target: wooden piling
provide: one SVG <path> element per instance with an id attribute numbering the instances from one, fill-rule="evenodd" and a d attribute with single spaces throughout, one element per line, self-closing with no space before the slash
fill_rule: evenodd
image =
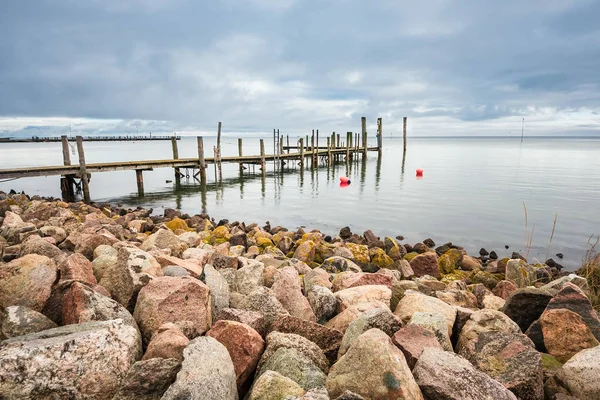
<path id="1" fill-rule="evenodd" d="M 284 148 L 283 139 L 283 135 L 282 135 L 280 136 L 279 137 L 279 153 L 280 155 L 284 153 L 283 148 Z"/>
<path id="2" fill-rule="evenodd" d="M 143 196 L 145 194 L 144 193 L 143 173 L 141 169 L 137 169 L 136 172 L 136 178 L 138 194 L 139 196 Z"/>
<path id="3" fill-rule="evenodd" d="M 335 146 L 339 148 L 340 146 L 341 138 L 340 134 L 337 134 L 337 146 Z"/>
<path id="4" fill-rule="evenodd" d="M 178 147 L 176 137 L 172 137 L 171 140 L 172 145 L 173 159 L 179 159 L 178 152 Z M 174 167 L 176 184 L 179 184 L 181 175 L 180 170 L 179 168 L 175 168 Z"/>
<path id="5" fill-rule="evenodd" d="M 238 154 L 241 159 L 242 156 L 242 138 L 238 138 Z M 239 172 L 242 173 L 243 171 L 243 164 L 241 161 L 239 164 Z"/>
<path id="6" fill-rule="evenodd" d="M 377 121 L 377 142 L 378 152 L 381 152 L 382 150 L 383 133 L 382 132 L 382 118 L 378 118 Z"/>
<path id="7" fill-rule="evenodd" d="M 260 150 L 261 164 L 261 168 L 263 175 L 266 171 L 265 158 L 264 141 L 263 139 L 260 139 Z"/>
<path id="8" fill-rule="evenodd" d="M 300 166 L 302 170 L 304 166 L 304 139 L 302 138 L 299 139 L 300 157 Z"/>
<path id="9" fill-rule="evenodd" d="M 289 135 L 286 135 L 286 145 L 288 149 L 287 151 L 288 155 L 290 153 L 290 149 L 289 146 L 290 148 L 289 141 Z"/>
<path id="10" fill-rule="evenodd" d="M 204 185 L 206 184 L 206 168 L 204 154 L 203 139 L 200 135 L 197 139 L 198 156 L 199 162 L 199 171 L 201 178 L 201 184 Z"/>
<path id="11" fill-rule="evenodd" d="M 331 143 L 331 138 L 329 137 L 327 137 L 327 163 L 329 166 L 332 165 L 332 160 Z"/>
<path id="12" fill-rule="evenodd" d="M 346 161 L 349 161 L 350 159 L 350 148 L 352 140 L 352 132 L 347 132 L 346 143 Z"/>
<path id="13" fill-rule="evenodd" d="M 318 163 L 319 145 L 319 131 L 317 128 L 316 133 L 316 137 L 315 148 L 316 152 L 315 155 L 314 153 L 315 161 L 318 167 Z"/>
<path id="14" fill-rule="evenodd" d="M 73 175 L 66 175 L 61 178 L 61 191 L 63 198 L 69 201 L 74 201 L 74 186 Z M 66 135 L 61 136 L 63 159 L 63 165 L 67 166 L 71 165 L 71 164 L 68 140 Z"/>
<path id="15" fill-rule="evenodd" d="M 366 121 L 366 117 L 361 117 L 362 143 L 363 152 L 363 156 L 366 157 L 367 155 L 367 138 Z"/>
<path id="16" fill-rule="evenodd" d="M 84 198 L 84 202 L 88 203 L 92 200 L 90 198 L 88 177 L 86 170 L 85 158 L 83 146 L 83 140 L 82 136 L 77 136 L 76 139 L 79 158 L 79 162 L 80 172 Z"/>
<path id="17" fill-rule="evenodd" d="M 407 145 L 407 117 L 403 117 L 403 147 L 404 151 L 406 151 Z"/>
<path id="18" fill-rule="evenodd" d="M 71 165 L 70 157 L 68 140 L 66 135 L 62 135 L 64 136 L 61 136 L 62 147 L 63 157 L 63 163 L 66 167 L 66 165 Z"/>

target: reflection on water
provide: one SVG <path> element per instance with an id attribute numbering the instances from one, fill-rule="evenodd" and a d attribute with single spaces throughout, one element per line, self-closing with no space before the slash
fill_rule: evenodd
<path id="1" fill-rule="evenodd" d="M 523 201 L 527 206 L 530 227 L 536 224 L 531 255 L 542 260 L 547 252 L 555 213 L 559 214 L 550 254 L 565 253 L 564 265 L 576 266 L 584 256 L 589 235 L 600 232 L 600 215 L 598 211 L 600 180 L 600 139 L 533 139 L 523 142 L 505 139 L 463 139 L 459 138 L 411 139 L 407 152 L 403 151 L 402 140 L 385 139 L 382 155 L 371 151 L 366 159 L 357 154 L 346 163 L 344 157 L 328 168 L 324 161 L 313 167 L 308 157 L 303 169 L 294 160 L 276 171 L 272 162 L 264 173 L 256 166 L 250 165 L 240 174 L 238 164 L 223 164 L 223 180 L 216 181 L 214 171 L 207 170 L 208 183 L 203 186 L 192 178 L 182 178 L 179 185 L 165 182 L 173 179 L 173 170 L 167 168 L 144 172 L 145 196 L 137 196 L 134 170 L 94 174 L 90 188 L 92 199 L 99 201 L 115 201 L 126 205 L 151 207 L 160 214 L 162 208 L 178 208 L 190 214 L 206 212 L 216 219 L 224 218 L 259 223 L 266 221 L 292 229 L 303 226 L 334 234 L 347 225 L 359 234 L 370 228 L 379 236 L 404 235 L 410 243 L 430 237 L 439 243 L 451 241 L 476 253 L 480 247 L 497 251 L 500 256 L 524 249 L 524 224 Z M 163 158 L 171 151 L 170 146 L 157 142 L 117 144 L 86 143 L 86 159 L 92 162 Z M 48 143 L 11 145 L 10 149 L 0 146 L 1 167 L 60 164 L 62 160 L 60 145 Z M 0 191 L 13 189 L 33 194 L 60 196 L 59 177 L 20 179 L 0 184 Z M 180 157 L 195 157 L 195 138 L 183 138 L 180 145 Z M 258 140 L 244 139 L 243 154 L 257 154 Z M 224 141 L 223 156 L 238 155 L 237 142 L 230 139 L 231 145 Z M 340 187 L 339 179 L 343 174 L 353 181 L 348 187 Z M 419 167 L 426 171 L 421 181 L 416 178 L 414 172 Z M 205 138 L 205 148 L 212 148 L 211 138 Z"/>

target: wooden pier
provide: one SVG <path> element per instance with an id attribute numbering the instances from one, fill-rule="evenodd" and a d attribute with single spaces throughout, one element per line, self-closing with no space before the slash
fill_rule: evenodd
<path id="1" fill-rule="evenodd" d="M 318 167 L 320 161 L 330 165 L 337 161 L 350 161 L 356 156 L 366 157 L 369 150 L 381 153 L 383 136 L 381 118 L 377 124 L 377 147 L 368 147 L 367 143 L 366 120 L 364 116 L 361 122 L 363 133 L 355 135 L 351 132 L 347 132 L 346 141 L 341 143 L 340 135 L 333 134 L 327 137 L 327 146 L 319 146 L 318 130 L 312 132 L 310 146 L 308 144 L 308 137 L 299 139 L 296 146 L 289 146 L 289 136 L 285 147 L 283 143 L 283 137 L 277 130 L 274 142 L 274 154 L 265 154 L 264 140 L 260 138 L 260 155 L 242 155 L 242 138 L 238 139 L 238 156 L 222 156 L 220 145 L 221 122 L 219 122 L 217 144 L 213 150 L 213 157 L 205 157 L 203 137 L 197 137 L 197 158 L 179 158 L 177 143 L 178 137 L 171 137 L 172 147 L 172 158 L 167 159 L 96 163 L 86 163 L 83 145 L 84 138 L 77 135 L 78 164 L 72 165 L 70 159 L 68 137 L 62 136 L 63 165 L 35 167 L 25 167 L 10 169 L 0 169 L 0 180 L 48 176 L 61 176 L 61 189 L 64 199 L 74 199 L 75 188 L 83 192 L 84 201 L 90 202 L 89 183 L 92 174 L 101 172 L 131 170 L 135 171 L 138 194 L 144 195 L 143 171 L 151 171 L 155 168 L 174 168 L 174 180 L 179 184 L 182 177 L 181 169 L 192 169 L 192 176 L 205 186 L 206 182 L 206 172 L 208 164 L 213 164 L 215 172 L 215 181 L 222 180 L 221 165 L 225 163 L 238 164 L 241 174 L 245 170 L 244 165 L 259 165 L 263 175 L 266 171 L 266 163 L 273 162 L 275 169 L 283 168 L 287 163 L 297 161 L 301 169 L 305 167 L 307 160 L 311 168 Z"/>
<path id="2" fill-rule="evenodd" d="M 116 136 L 115 134 L 110 136 L 82 136 L 83 141 L 95 142 L 116 141 L 168 141 L 175 137 L 176 140 L 181 140 L 181 136 L 170 136 L 123 135 Z M 27 143 L 32 142 L 36 143 L 47 142 L 62 142 L 62 137 L 40 137 L 34 136 L 30 138 L 0 138 L 0 143 Z M 70 136 L 66 139 L 71 142 L 75 142 L 77 137 Z"/>

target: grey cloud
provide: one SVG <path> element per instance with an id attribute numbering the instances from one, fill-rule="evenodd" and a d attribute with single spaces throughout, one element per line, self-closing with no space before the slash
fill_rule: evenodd
<path id="1" fill-rule="evenodd" d="M 593 117 L 600 102 L 600 32 L 594 19 L 600 10 L 598 1 L 469 2 L 442 0 L 415 2 L 388 0 L 367 3 L 359 0 L 335 1 L 300 0 L 144 1 L 24 0 L 7 4 L 0 17 L 0 116 L 45 117 L 59 116 L 125 120 L 107 125 L 104 130 L 129 129 L 130 120 L 144 120 L 144 128 L 150 129 L 155 120 L 162 130 L 212 130 L 216 120 L 224 120 L 230 129 L 242 132 L 267 131 L 274 125 L 298 132 L 315 127 L 340 131 L 356 129 L 358 116 L 366 115 L 370 121 L 385 114 L 390 129 L 396 128 L 404 115 L 420 119 L 446 117 L 467 125 L 472 121 L 516 120 L 549 109 L 575 113 L 583 110 Z"/>

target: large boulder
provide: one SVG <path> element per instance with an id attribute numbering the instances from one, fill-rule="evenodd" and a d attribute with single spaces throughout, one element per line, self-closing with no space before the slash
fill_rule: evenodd
<path id="1" fill-rule="evenodd" d="M 23 242 L 20 251 L 20 257 L 24 256 L 28 254 L 33 254 L 42 255 L 51 258 L 57 257 L 59 255 L 63 252 L 57 247 L 46 240 L 36 235 L 28 238 Z"/>
<path id="2" fill-rule="evenodd" d="M 235 369 L 227 348 L 212 337 L 198 337 L 190 342 L 184 351 L 184 359 L 180 370 L 175 381 L 163 395 L 162 400 L 203 399 L 238 400 Z"/>
<path id="3" fill-rule="evenodd" d="M 413 374 L 426 400 L 443 400 L 466 399 L 489 400 L 516 400 L 515 395 L 508 390 L 501 384 L 484 373 L 477 370 L 465 359 L 453 353 L 433 348 L 426 348 L 417 362 L 413 370 Z"/>
<path id="4" fill-rule="evenodd" d="M 170 359 L 154 358 L 149 360 L 139 361 L 132 365 L 124 379 L 117 393 L 112 400 L 137 400 L 141 399 L 148 400 L 160 400 L 167 389 L 175 380 L 177 374 L 182 366 L 180 360 Z"/>
<path id="5" fill-rule="evenodd" d="M 312 240 L 306 240 L 298 246 L 293 255 L 293 257 L 309 264 L 314 261 L 315 253 L 316 249 L 315 244 Z"/>
<path id="6" fill-rule="evenodd" d="M 278 317 L 276 322 L 271 326 L 271 330 L 275 332 L 292 333 L 301 336 L 318 345 L 330 362 L 334 362 L 337 358 L 337 354 L 341 341 L 343 337 L 343 333 L 338 330 L 334 329 L 309 321 L 288 315 Z"/>
<path id="7" fill-rule="evenodd" d="M 35 224 L 28 222 L 24 222 L 22 218 L 17 214 L 11 211 L 6 211 L 2 224 L 0 227 L 0 236 L 4 237 L 8 243 L 15 244 L 20 243 L 23 236 L 34 234 L 37 230 Z"/>
<path id="8" fill-rule="evenodd" d="M 416 282 L 407 280 L 398 281 L 392 282 L 392 286 L 391 290 L 392 292 L 392 296 L 390 302 L 390 309 L 395 310 L 399 302 L 404 296 L 407 290 L 419 291 L 419 286 Z"/>
<path id="9" fill-rule="evenodd" d="M 415 312 L 439 313 L 444 315 L 447 325 L 449 337 L 452 333 L 452 331 L 456 317 L 456 308 L 438 299 L 416 291 L 408 290 L 398 304 L 394 313 L 397 316 L 405 323 L 409 322 Z"/>
<path id="10" fill-rule="evenodd" d="M 403 326 L 403 322 L 389 310 L 380 308 L 370 310 L 363 314 L 349 325 L 344 334 L 338 354 L 338 358 L 344 355 L 351 346 L 360 335 L 370 329 L 375 328 L 379 329 L 391 337 L 397 331 Z"/>
<path id="11" fill-rule="evenodd" d="M 597 312 L 594 310 L 590 301 L 582 290 L 576 285 L 572 283 L 565 283 L 560 290 L 547 305 L 546 310 L 566 309 L 571 311 L 580 316 L 585 324 L 587 325 L 596 339 L 600 341 L 600 321 Z"/>
<path id="12" fill-rule="evenodd" d="M 271 289 L 261 286 L 245 297 L 238 308 L 245 310 L 260 312 L 263 315 L 267 328 L 280 316 L 285 315 L 289 315 L 289 313 L 276 297 Z"/>
<path id="13" fill-rule="evenodd" d="M 378 301 L 373 302 L 369 302 L 356 304 L 349 307 L 328 321 L 325 325 L 326 327 L 337 330 L 343 333 L 345 332 L 350 323 L 358 318 L 367 311 L 372 309 L 377 308 L 389 309 L 388 305 Z"/>
<path id="14" fill-rule="evenodd" d="M 60 274 L 60 280 L 74 280 L 87 283 L 91 285 L 97 284 L 97 280 L 93 272 L 93 264 L 86 257 L 79 253 L 75 253 L 66 258 L 64 261 L 59 264 Z"/>
<path id="15" fill-rule="evenodd" d="M 188 272 L 188 274 L 198 279 L 202 276 L 204 263 L 202 266 L 200 261 L 193 258 L 189 259 L 183 259 L 162 253 L 167 250 L 151 250 L 150 253 L 156 260 L 160 264 L 163 269 L 170 266 L 176 266 L 183 269 Z"/>
<path id="16" fill-rule="evenodd" d="M 301 281 L 298 273 L 295 268 L 288 266 L 279 270 L 275 277 L 275 281 L 271 288 L 275 296 L 288 312 L 293 316 L 311 321 L 316 322 L 316 317 L 307 298 L 303 295 L 302 290 Z"/>
<path id="17" fill-rule="evenodd" d="M 249 326 L 255 330 L 263 337 L 266 333 L 266 326 L 264 317 L 261 313 L 256 311 L 242 310 L 231 308 L 226 308 L 217 312 L 214 318 L 214 322 L 221 320 L 227 320 L 239 322 L 245 324 Z"/>
<path id="18" fill-rule="evenodd" d="M 471 353 L 475 352 L 475 345 L 480 334 L 488 332 L 521 333 L 520 329 L 518 325 L 504 314 L 498 311 L 485 309 L 472 313 L 460 332 L 460 334 L 456 348 L 458 353 L 467 352 Z"/>
<path id="19" fill-rule="evenodd" d="M 392 337 L 392 341 L 403 353 L 410 368 L 412 369 L 426 348 L 433 348 L 443 350 L 442 346 L 432 331 L 421 326 L 417 325 L 409 325 L 398 330 Z"/>
<path id="20" fill-rule="evenodd" d="M 13 305 L 18 305 L 25 306 L 39 312 L 44 308 L 46 302 L 50 296 L 52 287 L 57 278 L 57 269 L 53 261 L 49 257 L 34 254 L 30 254 L 0 266 L 0 307 L 7 307 Z"/>
<path id="21" fill-rule="evenodd" d="M 158 231 L 150 235 L 140 246 L 141 250 L 148 251 L 154 247 L 160 249 L 176 249 L 180 247 L 182 242 L 174 232 L 168 229 L 159 229 Z"/>
<path id="22" fill-rule="evenodd" d="M 213 319 L 219 311 L 229 307 L 230 303 L 230 290 L 228 282 L 222 274 L 214 269 L 209 263 L 204 268 L 204 272 L 203 281 L 210 290 L 211 302 L 211 306 L 213 314 Z"/>
<path id="23" fill-rule="evenodd" d="M 459 350 L 459 354 L 467 359 L 478 369 L 501 383 L 521 400 L 542 400 L 544 396 L 543 383 L 543 374 L 541 354 L 536 351 L 533 344 L 529 338 L 521 333 L 509 333 L 497 332 L 483 332 L 478 335 L 473 347 L 464 347 Z"/>
<path id="24" fill-rule="evenodd" d="M 332 283 L 333 285 L 332 290 L 335 292 L 353 287 L 369 285 L 384 285 L 391 289 L 392 285 L 392 276 L 381 273 L 347 272 L 343 272 L 336 275 Z M 389 270 L 380 270 L 383 271 L 391 271 Z"/>
<path id="25" fill-rule="evenodd" d="M 335 295 L 338 301 L 338 312 L 341 312 L 351 306 L 369 302 L 380 302 L 384 304 L 389 308 L 391 296 L 391 291 L 387 286 L 381 285 L 368 285 L 366 286 L 359 286 L 346 289 L 335 292 Z"/>
<path id="26" fill-rule="evenodd" d="M 324 323 L 335 316 L 337 312 L 337 299 L 333 293 L 326 287 L 315 285 L 308 291 L 307 298 L 309 303 L 315 315 L 317 322 Z"/>
<path id="27" fill-rule="evenodd" d="M 439 266 L 438 261 L 438 255 L 434 252 L 425 252 L 427 253 L 420 254 L 413 258 L 410 262 L 410 266 L 414 272 L 415 276 L 419 277 L 427 275 L 432 276 L 439 279 L 442 277 Z"/>
<path id="28" fill-rule="evenodd" d="M 134 328 L 120 320 L 93 322 L 65 326 L 15 338 L 4 341 L 0 347 L 0 398 L 69 398 L 112 399 L 131 365 L 141 357 L 141 342 L 139 332 Z"/>
<path id="29" fill-rule="evenodd" d="M 264 264 L 260 262 L 252 260 L 248 260 L 247 265 L 244 266 L 235 271 L 234 284 L 232 290 L 245 295 L 249 294 L 264 284 L 264 280 L 263 276 L 264 270 Z"/>
<path id="30" fill-rule="evenodd" d="M 156 333 L 152 336 L 142 360 L 148 360 L 153 358 L 174 359 L 179 361 L 183 361 L 183 352 L 189 343 L 190 341 L 174 323 L 167 323 L 160 326 Z"/>
<path id="31" fill-rule="evenodd" d="M 506 270 L 505 274 L 506 280 L 510 281 L 515 284 L 518 288 L 522 288 L 533 285 L 536 279 L 536 272 L 534 267 L 527 264 L 524 260 L 518 259 L 512 259 L 507 262 L 506 266 Z"/>
<path id="32" fill-rule="evenodd" d="M 239 322 L 232 321 L 220 320 L 207 332 L 206 336 L 213 337 L 226 347 L 231 357 L 236 375 L 236 381 L 238 390 L 242 388 L 255 369 L 263 351 L 265 344 L 259 333 L 249 326 Z"/>
<path id="33" fill-rule="evenodd" d="M 517 290 L 510 295 L 501 311 L 507 315 L 518 324 L 524 333 L 534 321 L 539 318 L 549 302 L 552 298 L 552 294 L 545 289 L 535 288 L 523 288 Z"/>
<path id="34" fill-rule="evenodd" d="M 572 395 L 580 399 L 593 400 L 600 400 L 600 364 L 598 361 L 600 358 L 600 345 L 593 348 L 583 350 L 572 357 L 568 362 L 563 365 L 560 379 Z"/>
<path id="35" fill-rule="evenodd" d="M 320 267 L 323 271 L 324 270 L 329 273 L 352 272 L 357 273 L 361 273 L 361 268 L 355 263 L 349 259 L 341 256 L 333 256 L 324 260 Z"/>
<path id="36" fill-rule="evenodd" d="M 549 354 L 555 357 L 562 363 L 566 362 L 574 355 L 582 350 L 598 346 L 600 344 L 584 321 L 581 316 L 567 309 L 562 308 L 546 310 L 542 315 L 539 321 L 542 333 L 544 346 Z"/>
<path id="37" fill-rule="evenodd" d="M 140 291 L 135 308 L 134 317 L 140 328 L 145 343 L 149 342 L 152 336 L 162 324 L 169 322 L 175 323 L 187 337 L 193 338 L 206 332 L 212 324 L 212 316 L 210 292 L 209 288 L 199 280 L 189 277 L 160 277 L 153 280 Z"/>
<path id="38" fill-rule="evenodd" d="M 453 351 L 453 349 L 450 337 L 451 332 L 448 331 L 445 317 L 442 313 L 437 313 L 415 312 L 412 316 L 408 324 L 409 325 L 416 325 L 432 331 L 439 342 L 445 351 Z"/>
<path id="39" fill-rule="evenodd" d="M 139 291 L 154 277 L 158 277 L 163 275 L 160 265 L 150 254 L 138 249 L 129 247 L 120 247 L 118 251 L 117 263 L 110 266 L 110 268 L 104 271 L 100 284 L 108 290 L 113 298 L 125 307 L 131 312 L 133 311 Z"/>
<path id="40" fill-rule="evenodd" d="M 379 329 L 373 328 L 360 335 L 346 353 L 331 368 L 326 383 L 327 390 L 332 398 L 338 397 L 348 390 L 372 400 L 404 398 L 411 399 L 423 399 L 421 392 L 410 371 L 402 352 L 394 346 L 389 337 Z"/>
<path id="41" fill-rule="evenodd" d="M 274 371 L 286 377 L 291 379 L 303 388 L 307 390 L 323 386 L 325 383 L 326 376 L 322 369 L 317 366 L 312 359 L 303 352 L 295 348 L 289 347 L 279 347 L 263 361 L 261 359 L 261 365 L 257 372 L 256 378 L 260 378 L 260 376 L 268 371 Z"/>
<path id="42" fill-rule="evenodd" d="M 329 363 L 322 350 L 318 345 L 304 337 L 296 334 L 290 333 L 272 332 L 266 337 L 267 346 L 258 364 L 257 370 L 263 369 L 261 368 L 277 350 L 281 348 L 295 349 L 307 357 L 322 371 L 326 374 L 329 370 Z"/>
<path id="43" fill-rule="evenodd" d="M 64 325 L 95 321 L 106 321 L 114 319 L 122 319 L 124 323 L 137 328 L 137 325 L 132 315 L 119 303 L 97 292 L 87 285 L 76 281 L 70 281 L 63 284 L 60 289 L 58 287 L 56 292 L 62 292 L 62 306 L 59 323 Z M 61 302 L 60 298 L 55 301 Z"/>
<path id="44" fill-rule="evenodd" d="M 305 394 L 306 391 L 297 383 L 291 379 L 282 375 L 277 372 L 269 370 L 264 373 L 255 381 L 251 392 L 249 395 L 249 400 L 269 400 L 294 399 Z"/>
<path id="45" fill-rule="evenodd" d="M 44 315 L 27 307 L 21 306 L 10 306 L 0 311 L 0 340 L 30 334 L 57 327 L 55 323 Z"/>

